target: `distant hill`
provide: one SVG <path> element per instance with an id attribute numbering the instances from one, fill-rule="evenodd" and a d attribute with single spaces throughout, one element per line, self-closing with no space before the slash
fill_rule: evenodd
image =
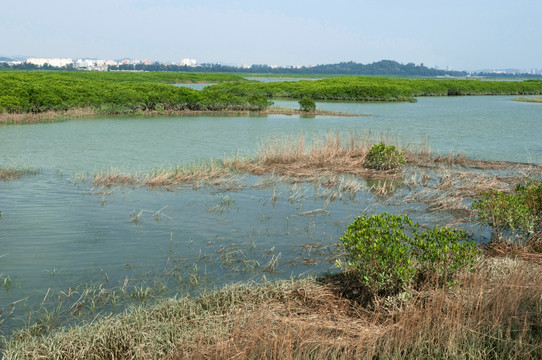
<path id="1" fill-rule="evenodd" d="M 408 76 L 466 76 L 468 72 L 460 71 L 446 71 L 427 67 L 422 64 L 416 65 L 413 63 L 403 64 L 390 60 L 383 60 L 369 64 L 363 64 L 352 62 L 342 62 L 337 64 L 321 65 L 309 68 L 308 69 L 311 73 L 320 74 L 334 74 L 357 75 L 385 75 Z"/>
<path id="2" fill-rule="evenodd" d="M 312 74 L 355 75 L 376 75 L 399 76 L 423 76 L 427 77 L 438 76 L 466 76 L 468 72 L 458 71 L 448 71 L 429 68 L 421 64 L 416 66 L 414 63 L 402 64 L 395 61 L 387 60 L 384 60 L 365 65 L 353 62 L 343 62 L 336 64 L 330 64 L 304 67 L 272 67 L 268 65 L 253 65 L 247 68 L 217 64 L 202 64 L 198 66 L 187 66 L 159 64 L 157 63 L 150 65 L 136 65 L 135 69 L 149 71 L 172 71 L 195 72 L 216 72 L 239 73 L 256 73 L 279 74 Z M 111 70 L 134 70 L 134 65 L 120 65 L 116 67 L 110 67 Z"/>
<path id="3" fill-rule="evenodd" d="M 292 67 L 285 68 L 285 67 L 274 68 L 267 65 L 253 65 L 249 68 L 242 69 L 240 68 L 209 64 L 203 64 L 202 67 L 209 67 L 218 70 L 217 67 L 224 71 L 228 71 L 252 73 L 301 74 L 313 74 L 354 75 L 376 75 L 399 76 L 465 76 L 469 73 L 462 71 L 448 71 L 429 68 L 422 64 L 416 65 L 413 63 L 403 64 L 390 60 L 382 60 L 368 64 L 362 64 L 351 61 L 334 64 L 328 64 L 306 67 L 305 66 L 296 68 Z"/>
<path id="4" fill-rule="evenodd" d="M 14 61 L 13 59 L 5 57 L 0 57 L 0 62 L 7 62 Z"/>

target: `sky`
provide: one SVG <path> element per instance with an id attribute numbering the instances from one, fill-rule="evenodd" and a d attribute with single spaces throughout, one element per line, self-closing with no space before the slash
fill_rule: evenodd
<path id="1" fill-rule="evenodd" d="M 191 0 L 3 0 L 0 9 L 0 56 L 119 59 L 126 58 L 178 63 L 184 58 L 196 59 L 199 63 L 291 65 L 315 65 L 352 61 L 365 64 L 385 59 L 455 70 L 471 70 L 512 68 L 525 69 L 542 69 L 542 26 L 540 22 L 542 0 L 458 0 L 450 1 L 428 0 L 330 0 L 326 1 L 304 0 Z"/>

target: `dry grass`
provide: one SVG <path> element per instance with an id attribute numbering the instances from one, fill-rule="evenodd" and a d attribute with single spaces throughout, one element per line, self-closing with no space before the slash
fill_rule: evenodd
<path id="1" fill-rule="evenodd" d="M 195 163 L 188 166 L 157 170 L 147 173 L 128 174 L 114 169 L 95 175 L 93 182 L 95 187 L 106 188 L 118 185 L 125 185 L 169 188 L 184 185 L 196 187 L 207 185 L 220 186 L 224 189 L 237 190 L 247 186 L 240 180 L 240 175 L 249 174 L 260 176 L 272 174 L 276 180 L 294 182 L 311 182 L 324 189 L 330 201 L 345 195 L 351 196 L 364 187 L 360 180 L 366 181 L 370 192 L 383 201 L 425 204 L 428 212 L 448 212 L 457 218 L 456 222 L 473 221 L 471 204 L 481 193 L 493 190 L 510 191 L 527 178 L 538 178 L 542 172 L 542 166 L 520 163 L 473 160 L 460 155 L 432 157 L 426 144 L 415 146 L 399 141 L 388 134 L 352 133 L 345 135 L 338 132 L 331 132 L 323 137 L 316 137 L 309 141 L 303 135 L 271 139 L 263 142 L 256 156 Z M 372 146 L 380 142 L 391 144 L 404 153 L 408 163 L 403 169 L 386 171 L 364 168 L 365 157 Z"/>
<path id="2" fill-rule="evenodd" d="M 217 185 L 229 180 L 235 175 L 240 173 L 258 175 L 270 174 L 279 175 L 285 178 L 299 178 L 309 181 L 324 177 L 331 177 L 344 174 L 351 174 L 363 179 L 392 179 L 401 176 L 401 171 L 385 171 L 369 169 L 363 166 L 366 154 L 375 143 L 380 142 L 395 144 L 397 148 L 413 157 L 419 154 L 426 157 L 426 150 L 409 146 L 388 135 L 382 135 L 376 136 L 370 133 L 360 134 L 352 133 L 345 136 L 337 132 L 328 134 L 323 138 L 315 137 L 310 143 L 306 143 L 306 138 L 302 135 L 269 140 L 263 142 L 257 155 L 253 157 L 225 159 L 218 161 L 199 162 L 183 167 L 179 166 L 167 169 L 160 169 L 144 174 L 139 173 L 135 174 L 123 173 L 115 169 L 100 173 L 94 176 L 93 182 L 95 186 L 132 185 L 155 187 L 165 187 L 183 185 Z"/>
<path id="3" fill-rule="evenodd" d="M 322 137 L 313 137 L 312 141 L 308 141 L 304 135 L 271 139 L 263 142 L 256 156 L 229 162 L 235 170 L 257 175 L 273 173 L 294 178 L 312 178 L 325 177 L 343 174 L 351 174 L 363 179 L 388 179 L 395 178 L 401 175 L 401 171 L 384 171 L 365 168 L 364 164 L 367 154 L 373 145 L 380 142 L 395 146 L 399 151 L 403 151 L 407 156 L 414 157 L 421 155 L 425 156 L 426 150 L 421 147 L 415 147 L 400 141 L 389 134 L 375 135 L 371 133 L 350 133 L 346 135 L 336 132 L 331 132 Z"/>
<path id="4" fill-rule="evenodd" d="M 162 169 L 157 169 L 151 172 L 145 173 L 126 173 L 114 168 L 97 174 L 93 176 L 93 185 L 96 187 L 110 187 L 118 185 L 134 185 L 152 187 L 174 187 L 180 185 L 190 185 L 196 187 L 204 185 L 219 185 L 233 181 L 232 177 L 234 174 L 231 168 L 222 164 L 221 162 L 210 161 L 195 163 L 185 167 L 180 166 Z"/>
<path id="5" fill-rule="evenodd" d="M 167 187 L 181 185 L 190 185 L 219 184 L 229 181 L 233 175 L 242 174 L 264 175 L 271 174 L 294 180 L 298 179 L 310 182 L 318 179 L 348 174 L 364 180 L 385 180 L 392 182 L 402 177 L 406 172 L 399 170 L 382 171 L 364 167 L 365 157 L 373 145 L 382 142 L 392 145 L 404 153 L 409 168 L 416 171 L 405 174 L 411 178 L 406 181 L 407 186 L 416 186 L 420 184 L 420 178 L 435 178 L 439 185 L 431 185 L 441 193 L 475 194 L 492 189 L 509 189 L 510 185 L 531 174 L 539 174 L 542 170 L 542 166 L 508 162 L 472 160 L 460 155 L 454 155 L 433 157 L 426 144 L 414 145 L 401 141 L 388 134 L 356 133 L 342 134 L 338 132 L 331 132 L 322 137 L 315 136 L 310 142 L 303 134 L 291 137 L 282 137 L 263 141 L 257 154 L 253 157 L 224 159 L 219 161 L 198 162 L 187 166 L 179 166 L 167 169 L 160 169 L 144 174 L 131 174 L 112 169 L 94 176 L 94 186 L 133 185 L 155 187 Z M 478 170 L 508 171 L 515 174 L 507 178 L 484 173 L 477 173 Z M 390 188 L 389 183 L 380 190 Z"/>
<path id="6" fill-rule="evenodd" d="M 429 212 L 444 211 L 454 214 L 462 220 L 468 221 L 473 215 L 470 204 L 482 193 L 494 190 L 509 192 L 526 179 L 539 177 L 542 170 L 542 167 L 537 165 L 505 162 L 484 162 L 477 160 L 462 160 L 458 163 L 442 162 L 440 158 L 436 158 L 430 162 L 425 162 L 431 166 L 421 166 L 411 167 L 404 171 L 404 184 L 408 190 L 407 195 L 398 197 L 397 201 L 406 201 L 412 203 L 422 203 L 426 205 Z"/>
<path id="7" fill-rule="evenodd" d="M 366 114 L 357 114 L 341 112 L 324 110 L 318 109 L 309 112 L 303 111 L 296 109 L 277 107 L 271 107 L 259 112 L 265 114 L 293 115 L 310 116 L 338 116 L 355 117 L 370 116 Z"/>
<path id="8" fill-rule="evenodd" d="M 49 122 L 64 120 L 72 118 L 90 117 L 98 114 L 93 108 L 76 108 L 63 111 L 49 111 L 38 113 L 9 113 L 5 112 L 0 114 L 0 124 L 27 124 Z"/>
<path id="9" fill-rule="evenodd" d="M 320 110 L 307 113 L 296 109 L 280 108 L 269 108 L 263 111 L 235 110 L 215 111 L 211 110 L 151 110 L 139 111 L 134 115 L 155 116 L 163 115 L 168 116 L 188 116 L 217 115 L 222 116 L 226 115 L 239 116 L 247 116 L 255 114 L 268 115 L 272 114 L 285 115 L 318 116 L 353 116 L 357 117 L 366 115 L 354 114 L 339 112 Z M 14 113 L 4 112 L 0 113 L 0 124 L 28 124 L 60 121 L 75 118 L 91 117 L 104 114 L 93 108 L 88 107 L 86 108 L 76 108 L 65 110 L 52 110 L 36 113 L 31 112 L 19 113 Z M 111 113 L 106 116 L 113 116 Z"/>
<path id="10" fill-rule="evenodd" d="M 542 97 L 538 96 L 534 97 L 520 97 L 512 100 L 516 101 L 525 102 L 542 103 Z"/>
<path id="11" fill-rule="evenodd" d="M 458 286 L 447 290 L 428 287 L 422 291 L 381 299 L 368 298 L 350 276 L 340 275 L 318 281 L 309 279 L 245 286 L 230 286 L 218 292 L 207 294 L 191 301 L 187 298 L 165 301 L 151 308 L 137 307 L 119 316 L 99 320 L 87 325 L 65 329 L 43 337 L 34 337 L 23 330 L 6 343 L 5 359 L 165 359 L 350 359 L 367 358 L 390 359 L 432 359 L 437 358 L 460 359 L 526 359 L 542 357 L 542 286 L 542 265 L 508 258 L 485 258 L 472 275 L 463 275 Z"/>
<path id="12" fill-rule="evenodd" d="M 26 175 L 35 175 L 39 172 L 38 171 L 25 168 L 6 167 L 4 168 L 0 168 L 0 181 L 7 181 L 11 180 L 18 179 Z"/>

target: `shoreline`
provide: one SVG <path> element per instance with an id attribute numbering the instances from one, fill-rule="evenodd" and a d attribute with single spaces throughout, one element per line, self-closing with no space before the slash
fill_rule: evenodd
<path id="1" fill-rule="evenodd" d="M 367 114 L 357 114 L 340 112 L 323 110 L 318 110 L 307 112 L 296 109 L 286 108 L 270 108 L 263 110 L 164 110 L 151 110 L 139 111 L 130 113 L 114 114 L 103 113 L 92 108 L 76 108 L 63 111 L 56 111 L 52 110 L 38 113 L 0 113 L 0 125 L 21 124 L 31 124 L 52 122 L 65 121 L 72 119 L 89 118 L 101 116 L 112 117 L 122 117 L 131 116 L 135 117 L 146 116 L 196 116 L 205 115 L 228 116 L 237 116 L 286 115 L 296 115 L 312 117 L 317 116 L 332 116 L 355 117 L 370 116 Z"/>
<path id="2" fill-rule="evenodd" d="M 513 99 L 515 101 L 519 102 L 538 103 L 542 103 L 542 96 L 537 96 L 533 97 L 521 97 Z"/>
<path id="3" fill-rule="evenodd" d="M 104 316 L 76 326 L 59 327 L 40 332 L 36 324 L 4 338 L 4 357 L 9 358 L 129 358 L 138 359 L 175 358 L 327 359 L 382 358 L 427 359 L 436 357 L 462 359 L 465 353 L 478 354 L 491 353 L 498 342 L 500 354 L 494 359 L 505 359 L 517 356 L 540 355 L 539 318 L 536 313 L 540 295 L 540 264 L 535 261 L 485 254 L 471 274 L 463 273 L 457 277 L 457 286 L 440 288 L 433 285 L 412 293 L 411 297 L 394 296 L 369 300 L 366 289 L 358 285 L 356 277 L 348 273 L 271 282 L 230 285 L 197 297 L 167 298 L 150 305 L 140 305 L 115 315 Z"/>

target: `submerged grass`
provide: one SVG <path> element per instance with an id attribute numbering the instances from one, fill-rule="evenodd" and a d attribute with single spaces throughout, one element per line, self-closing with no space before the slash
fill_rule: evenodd
<path id="1" fill-rule="evenodd" d="M 507 258 L 485 258 L 473 273 L 462 275 L 456 288 L 438 289 L 430 286 L 410 295 L 402 294 L 396 297 L 364 299 L 363 288 L 355 287 L 349 274 L 340 274 L 319 279 L 312 278 L 254 285 L 235 285 L 194 298 L 169 299 L 151 307 L 133 307 L 121 315 L 97 320 L 82 326 L 66 328 L 44 336 L 34 336 L 24 329 L 5 341 L 5 359 L 35 359 L 40 358 L 63 359 L 164 359 L 352 359 L 356 358 L 401 359 L 465 358 L 488 359 L 515 359 L 538 358 L 542 357 L 542 312 L 541 265 Z"/>
<path id="2" fill-rule="evenodd" d="M 5 167 L 4 168 L 0 168 L 0 181 L 7 181 L 15 179 L 18 179 L 24 176 L 31 175 L 35 175 L 39 173 L 39 171 L 27 168 Z"/>
<path id="3" fill-rule="evenodd" d="M 303 135 L 270 139 L 262 142 L 257 155 L 196 163 L 143 173 L 124 173 L 114 169 L 94 175 L 93 182 L 95 188 L 106 189 L 119 185 L 141 186 L 155 188 L 173 188 L 181 186 L 218 186 L 225 190 L 236 190 L 247 186 L 243 181 L 243 175 L 272 175 L 276 181 L 311 182 L 324 189 L 330 200 L 349 194 L 354 194 L 365 186 L 359 181 L 365 181 L 370 191 L 382 201 L 394 201 L 426 204 L 428 212 L 446 211 L 459 218 L 459 222 L 472 220 L 471 202 L 481 193 L 491 190 L 509 191 L 526 178 L 539 178 L 542 171 L 541 165 L 500 161 L 486 161 L 469 159 L 462 155 L 434 156 L 426 144 L 416 145 L 400 141 L 389 134 L 356 133 L 342 134 L 338 132 L 331 132 L 323 137 L 315 137 L 310 141 Z M 388 170 L 377 170 L 364 167 L 365 159 L 372 146 L 378 143 L 392 144 L 405 156 L 407 163 L 402 169 Z M 295 194 L 289 197 L 295 202 Z"/>

